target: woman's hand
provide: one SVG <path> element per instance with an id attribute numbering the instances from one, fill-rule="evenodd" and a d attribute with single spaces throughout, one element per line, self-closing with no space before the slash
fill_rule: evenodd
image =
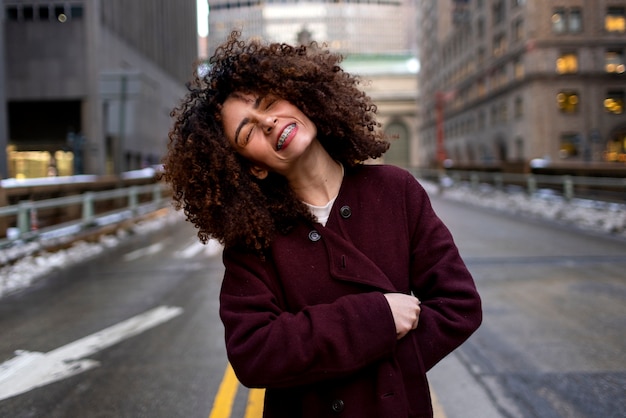
<path id="1" fill-rule="evenodd" d="M 406 335 L 410 331 L 417 328 L 419 319 L 419 315 L 421 311 L 420 306 L 420 302 L 415 296 L 398 293 L 388 293 L 384 295 L 391 309 L 396 328 L 397 338 L 400 339 Z"/>

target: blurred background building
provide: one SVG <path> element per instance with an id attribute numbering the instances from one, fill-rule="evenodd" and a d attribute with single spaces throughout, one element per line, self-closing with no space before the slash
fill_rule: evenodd
<path id="1" fill-rule="evenodd" d="M 2 0 L 2 37 L 4 82 L 0 90 L 7 108 L 6 133 L 0 132 L 0 158 L 7 163 L 0 174 L 4 177 L 38 177 L 53 174 L 114 174 L 158 163 L 165 149 L 171 120 L 169 113 L 183 95 L 198 53 L 195 0 L 73 0 L 69 1 L 21 0 Z"/>
<path id="2" fill-rule="evenodd" d="M 415 43 L 413 13 L 414 9 L 413 0 L 253 0 L 246 1 L 227 0 L 209 0 L 209 8 L 210 48 L 222 42 L 234 28 L 241 30 L 244 37 L 258 36 L 271 41 L 291 43 L 306 43 L 310 40 L 327 43 L 331 49 L 345 53 L 372 54 L 402 54 L 412 50 Z"/>
<path id="3" fill-rule="evenodd" d="M 209 31 L 207 55 L 235 29 L 240 30 L 244 38 L 258 37 L 264 40 L 294 44 L 306 44 L 313 40 L 322 43 L 326 43 L 330 49 L 344 55 L 343 69 L 360 76 L 364 80 L 363 88 L 374 100 L 378 106 L 378 115 L 386 133 L 392 138 L 392 147 L 385 156 L 385 162 L 405 166 L 415 165 L 418 156 L 416 110 L 417 72 L 414 0 L 312 0 L 308 1 L 290 0 L 259 0 L 245 1 L 223 0 L 209 0 Z"/>
<path id="4" fill-rule="evenodd" d="M 3 15 L 0 45 L 0 147 L 0 176 L 33 177 L 54 174 L 114 174 L 158 163 L 165 149 L 171 120 L 169 113 L 181 98 L 197 57 L 205 57 L 235 29 L 242 30 L 244 36 L 291 43 L 323 42 L 345 56 L 344 69 L 363 78 L 363 87 L 378 105 L 379 120 L 393 140 L 384 162 L 405 166 L 433 167 L 445 164 L 456 168 L 525 171 L 533 164 L 568 167 L 624 166 L 626 162 L 626 115 L 623 109 L 626 90 L 626 0 L 562 0 L 554 3 L 535 0 L 252 0 L 248 1 L 208 0 L 208 37 L 198 40 L 195 0 L 70 0 L 53 2 L 42 0 L 0 0 Z"/>
<path id="5" fill-rule="evenodd" d="M 417 2 L 418 51 L 421 65 L 420 79 L 419 147 L 420 165 L 452 164 L 458 168 L 478 168 L 519 169 L 531 163 L 558 166 L 584 166 L 626 163 L 626 114 L 623 107 L 626 90 L 626 0 L 566 0 L 554 1 L 524 0 L 441 0 Z"/>

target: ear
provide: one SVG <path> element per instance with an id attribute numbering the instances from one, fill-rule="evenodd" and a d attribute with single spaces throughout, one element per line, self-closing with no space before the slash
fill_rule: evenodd
<path id="1" fill-rule="evenodd" d="M 258 178 L 259 180 L 263 180 L 264 179 L 268 176 L 269 172 L 265 169 L 257 166 L 252 166 L 250 169 L 251 174 Z"/>

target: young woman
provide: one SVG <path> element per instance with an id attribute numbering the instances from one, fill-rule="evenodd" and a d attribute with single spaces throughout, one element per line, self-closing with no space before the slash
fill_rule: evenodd
<path id="1" fill-rule="evenodd" d="M 244 42 L 236 31 L 212 56 L 208 73 L 196 79 L 182 105 L 177 109 L 165 163 L 165 179 L 172 185 L 175 203 L 198 229 L 199 240 L 217 239 L 224 244 L 223 260 L 225 271 L 220 298 L 220 315 L 225 327 L 227 355 L 240 381 L 246 386 L 266 388 L 264 417 L 325 417 L 338 416 L 365 418 L 431 417 L 432 411 L 426 372 L 470 336 L 481 322 L 481 304 L 472 278 L 465 266 L 447 228 L 433 212 L 427 194 L 411 174 L 397 167 L 363 163 L 381 156 L 389 146 L 379 132 L 374 103 L 358 88 L 359 79 L 340 69 L 341 57 L 315 44 L 296 47 L 278 43 Z"/>

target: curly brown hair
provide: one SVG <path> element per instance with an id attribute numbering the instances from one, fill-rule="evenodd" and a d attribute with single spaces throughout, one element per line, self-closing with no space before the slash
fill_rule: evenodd
<path id="1" fill-rule="evenodd" d="M 343 58 L 314 42 L 307 46 L 292 46 L 282 43 L 265 44 L 258 40 L 242 41 L 240 32 L 234 31 L 208 61 L 208 72 L 201 76 L 196 69 L 193 80 L 188 86 L 188 93 L 179 107 L 173 110 L 174 124 L 169 134 L 168 152 L 164 158 L 164 180 L 171 184 L 176 209 L 183 209 L 187 219 L 199 229 L 198 237 L 204 244 L 212 237 L 226 246 L 239 246 L 261 252 L 268 247 L 275 232 L 285 233 L 302 219 L 313 221 L 311 213 L 290 188 L 285 178 L 273 172 L 261 181 L 252 174 L 250 163 L 238 154 L 226 138 L 221 121 L 221 109 L 225 100 L 234 92 L 255 94 L 260 96 L 273 95 L 287 100 L 301 110 L 317 126 L 317 138 L 330 155 L 346 167 L 351 167 L 371 158 L 378 158 L 388 149 L 389 143 L 383 138 L 375 117 L 377 109 L 368 96 L 358 88 L 360 79 L 343 71 L 339 65 Z"/>

